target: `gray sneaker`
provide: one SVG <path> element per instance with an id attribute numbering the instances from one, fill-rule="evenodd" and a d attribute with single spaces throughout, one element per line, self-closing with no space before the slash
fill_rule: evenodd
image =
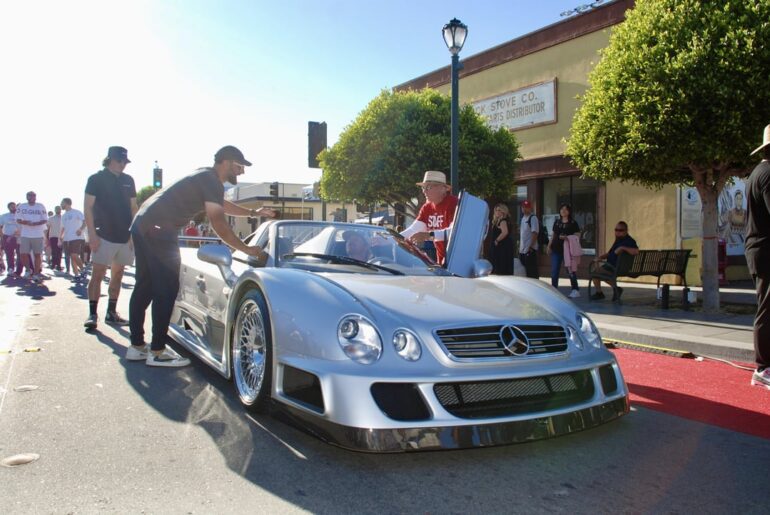
<path id="1" fill-rule="evenodd" d="M 87 329 L 96 329 L 96 328 L 98 324 L 98 318 L 96 314 L 93 314 L 88 316 L 88 317 L 84 323 L 84 327 Z"/>
<path id="2" fill-rule="evenodd" d="M 755 371 L 752 376 L 751 384 L 755 386 L 761 386 L 770 389 L 770 368 L 766 368 L 760 372 L 761 371 Z"/>
<path id="3" fill-rule="evenodd" d="M 130 361 L 142 361 L 147 359 L 150 353 L 150 347 L 147 343 L 141 346 L 130 345 L 126 353 L 126 359 Z"/>
<path id="4" fill-rule="evenodd" d="M 129 321 L 123 318 L 116 312 L 108 312 L 105 317 L 105 323 L 112 325 L 119 326 L 125 326 L 129 325 Z"/>
<path id="5" fill-rule="evenodd" d="M 190 364 L 190 360 L 181 356 L 168 346 L 159 354 L 152 352 L 149 353 L 146 359 L 146 363 L 148 366 L 167 367 L 182 367 Z"/>

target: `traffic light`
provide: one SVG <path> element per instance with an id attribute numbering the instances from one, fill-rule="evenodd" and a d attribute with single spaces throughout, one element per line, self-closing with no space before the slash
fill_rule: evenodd
<path id="1" fill-rule="evenodd" d="M 326 122 L 311 122 L 308 123 L 308 167 L 313 168 L 319 168 L 319 163 L 317 157 L 320 152 L 326 149 L 327 145 L 327 126 Z"/>
<path id="2" fill-rule="evenodd" d="M 156 189 L 161 189 L 162 187 L 162 174 L 163 170 L 160 168 L 156 166 L 153 170 L 153 187 Z"/>
<path id="3" fill-rule="evenodd" d="M 270 190 L 270 196 L 274 198 L 274 199 L 278 199 L 279 197 L 279 184 L 278 182 L 274 182 L 270 184 L 269 192 Z"/>

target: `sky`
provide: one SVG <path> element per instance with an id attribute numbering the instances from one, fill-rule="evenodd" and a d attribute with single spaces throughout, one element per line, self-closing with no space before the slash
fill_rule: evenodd
<path id="1" fill-rule="evenodd" d="M 163 169 L 164 186 L 202 166 L 211 166 L 215 151 L 225 145 L 236 145 L 253 164 L 239 182 L 311 183 L 319 179 L 321 171 L 307 167 L 307 121 L 327 122 L 329 147 L 335 143 L 341 133 L 379 92 L 450 64 L 450 57 L 440 30 L 453 17 L 468 25 L 468 36 L 460 60 L 565 19 L 559 14 L 589 2 L 585 0 L 441 0 L 277 0 L 130 0 L 44 0 L 32 2 L 3 2 L 0 10 L 0 154 L 4 167 L 0 190 L 3 212 L 8 201 L 25 202 L 25 192 L 32 190 L 49 210 L 67 196 L 81 209 L 86 179 L 99 170 L 110 145 L 125 146 L 132 162 L 126 168 L 139 189 L 150 184 L 155 161 Z"/>

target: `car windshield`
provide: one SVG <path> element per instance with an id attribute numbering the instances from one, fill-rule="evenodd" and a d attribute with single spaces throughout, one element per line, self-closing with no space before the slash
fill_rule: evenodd
<path id="1" fill-rule="evenodd" d="M 410 242 L 391 230 L 377 226 L 335 223 L 284 222 L 276 224 L 274 262 L 277 267 L 296 268 L 322 272 L 367 273 L 401 275 L 449 275 L 449 273 L 434 262 Z"/>

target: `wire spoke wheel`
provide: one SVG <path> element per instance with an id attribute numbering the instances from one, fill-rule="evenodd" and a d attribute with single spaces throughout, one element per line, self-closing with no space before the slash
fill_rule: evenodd
<path id="1" fill-rule="evenodd" d="M 264 313 L 255 299 L 247 297 L 241 304 L 238 311 L 232 349 L 233 376 L 239 396 L 242 402 L 248 406 L 256 404 L 261 394 L 266 382 L 267 367 L 269 366 L 267 340 Z"/>

